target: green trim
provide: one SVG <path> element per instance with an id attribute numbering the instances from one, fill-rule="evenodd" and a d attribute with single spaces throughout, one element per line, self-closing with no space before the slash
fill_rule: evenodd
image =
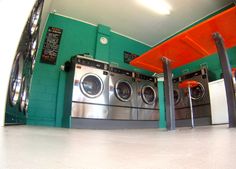
<path id="1" fill-rule="evenodd" d="M 164 93 L 164 82 L 162 81 L 158 81 L 158 91 L 159 103 L 160 117 L 159 124 L 159 128 L 166 128 L 166 121 L 165 112 L 165 108 Z"/>

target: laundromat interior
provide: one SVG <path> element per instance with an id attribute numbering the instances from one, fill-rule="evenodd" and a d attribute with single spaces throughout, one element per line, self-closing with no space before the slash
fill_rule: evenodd
<path id="1" fill-rule="evenodd" d="M 21 168 L 35 168 L 118 169 L 197 168 L 235 168 L 234 160 L 236 149 L 235 139 L 236 115 L 236 101 L 235 97 L 236 81 L 236 0 L 200 0 L 196 1 L 186 0 L 131 0 L 127 1 L 103 0 L 86 1 L 82 0 L 25 0 L 21 1 L 3 0 L 0 3 L 0 16 L 2 23 L 0 30 L 0 42 L 2 57 L 1 63 L 0 122 L 0 168 L 8 169 Z"/>

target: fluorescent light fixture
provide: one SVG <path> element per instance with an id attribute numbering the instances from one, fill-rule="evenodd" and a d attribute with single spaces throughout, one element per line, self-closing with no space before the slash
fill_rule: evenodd
<path id="1" fill-rule="evenodd" d="M 165 1 L 167 0 L 137 0 L 138 3 L 151 10 L 159 14 L 164 15 L 169 15 L 171 11 L 172 7 Z"/>

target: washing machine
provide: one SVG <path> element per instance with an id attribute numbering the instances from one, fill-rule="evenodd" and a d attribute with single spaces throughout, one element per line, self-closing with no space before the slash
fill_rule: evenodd
<path id="1" fill-rule="evenodd" d="M 157 79 L 153 77 L 151 77 L 141 74 L 136 73 L 135 79 L 136 83 L 137 102 L 138 120 L 159 120 L 158 100 L 158 96 Z"/>
<path id="2" fill-rule="evenodd" d="M 135 90 L 136 92 L 136 86 L 134 76 L 134 72 L 129 71 L 114 67 L 110 67 L 109 84 L 109 119 L 130 120 L 137 120 L 137 108 L 136 110 L 137 104 L 136 96 L 134 92 Z"/>
<path id="3" fill-rule="evenodd" d="M 208 69 L 204 68 L 203 69 L 184 75 L 179 78 L 180 80 L 177 84 L 182 81 L 187 80 L 193 80 L 198 81 L 199 85 L 193 88 L 191 88 L 191 97 L 193 106 L 194 114 L 194 118 L 209 117 L 211 117 L 210 100 L 208 82 L 208 75 L 207 70 Z M 175 109 L 176 111 L 176 119 L 190 119 L 190 107 L 188 95 L 188 89 L 186 88 L 184 89 L 179 89 L 181 92 L 181 98 L 180 103 L 178 108 L 177 105 Z M 176 89 L 177 87 L 173 88 Z"/>
<path id="4" fill-rule="evenodd" d="M 109 84 L 109 78 L 108 65 L 107 63 L 80 56 L 76 56 L 71 60 L 72 64 L 72 71 L 69 72 L 68 77 L 67 83 L 72 86 L 72 96 L 71 113 L 71 117 L 83 118 L 102 119 L 107 119 L 108 113 L 109 94 L 108 90 Z"/>
<path id="5" fill-rule="evenodd" d="M 173 79 L 173 92 L 174 96 L 175 112 L 175 117 L 177 120 L 180 119 L 186 119 L 189 112 L 188 105 L 189 107 L 189 101 L 187 93 L 181 88 L 177 87 L 180 85 L 178 84 L 182 82 L 182 77 L 178 77 Z"/>

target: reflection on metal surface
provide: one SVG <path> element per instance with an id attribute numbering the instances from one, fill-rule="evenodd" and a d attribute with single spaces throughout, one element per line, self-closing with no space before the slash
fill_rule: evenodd
<path id="1" fill-rule="evenodd" d="M 38 47 L 38 34 L 33 38 L 32 39 L 30 45 L 30 57 L 33 59 L 35 59 Z"/>
<path id="2" fill-rule="evenodd" d="M 180 94 L 178 89 L 174 89 L 174 100 L 176 106 L 180 101 Z"/>
<path id="3" fill-rule="evenodd" d="M 28 110 L 29 94 L 29 84 L 30 86 L 28 79 L 25 77 L 23 77 L 22 80 L 22 87 L 20 97 L 20 111 L 26 113 Z"/>
<path id="4" fill-rule="evenodd" d="M 104 85 L 101 78 L 97 75 L 95 74 L 90 73 L 86 74 L 82 77 L 80 81 L 82 82 L 80 84 L 81 90 L 85 96 L 86 96 L 90 98 L 95 98 L 99 96 L 100 96 L 103 91 L 104 87 Z"/>
<path id="5" fill-rule="evenodd" d="M 131 112 L 134 110 L 129 107 L 122 107 L 110 106 L 109 109 L 109 114 L 108 119 L 117 120 L 133 120 L 132 114 L 133 115 L 137 116 L 136 114 L 138 113 L 134 112 Z"/>
<path id="6" fill-rule="evenodd" d="M 43 0 L 38 0 L 35 5 L 32 11 L 32 12 L 31 16 L 29 20 L 30 24 L 30 32 L 32 36 L 35 32 L 37 32 L 39 28 L 40 18 L 42 13 L 43 7 Z"/>
<path id="7" fill-rule="evenodd" d="M 71 117 L 87 118 L 100 119 L 107 119 L 108 117 L 108 106 L 104 105 L 89 104 L 83 103 L 74 103 L 76 102 L 72 103 L 72 108 Z"/>
<path id="8" fill-rule="evenodd" d="M 145 109 L 139 109 L 138 114 L 138 120 L 159 120 L 159 110 Z"/>
<path id="9" fill-rule="evenodd" d="M 17 104 L 19 98 L 21 86 L 22 84 L 22 77 L 24 62 L 22 53 L 19 52 L 16 56 L 13 63 L 10 79 L 9 94 L 10 104 L 13 106 Z"/>
<path id="10" fill-rule="evenodd" d="M 117 81 L 115 85 L 115 93 L 118 99 L 124 102 L 126 102 L 130 100 L 133 92 L 132 88 L 128 81 L 122 80 L 122 79 L 118 81 Z"/>

